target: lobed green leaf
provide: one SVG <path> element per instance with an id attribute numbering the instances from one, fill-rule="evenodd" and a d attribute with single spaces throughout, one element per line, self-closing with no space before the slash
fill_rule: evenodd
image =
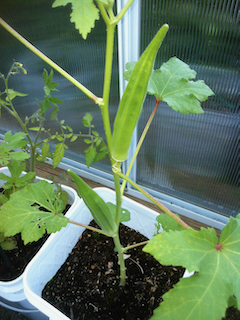
<path id="1" fill-rule="evenodd" d="M 206 101 L 208 97 L 214 95 L 213 91 L 205 84 L 203 80 L 199 80 L 195 82 L 190 80 L 195 79 L 197 73 L 186 64 L 176 57 L 175 56 L 161 66 L 160 69 L 153 71 L 149 81 L 147 91 L 149 95 L 155 95 L 157 99 L 159 99 L 165 102 L 174 110 L 184 114 L 192 113 L 193 114 L 202 114 L 203 110 L 200 102 Z M 133 62 L 126 65 L 127 70 L 124 74 L 125 79 L 129 81 L 134 67 L 136 63 Z"/>
<path id="2" fill-rule="evenodd" d="M 220 239 L 218 240 L 215 230 L 211 228 L 207 229 L 202 228 L 199 232 L 190 228 L 184 231 L 171 231 L 155 235 L 143 250 L 151 254 L 161 263 L 167 265 L 180 265 L 186 268 L 190 271 L 198 271 L 191 278 L 183 279 L 171 290 L 163 296 L 164 302 L 160 304 L 159 308 L 155 310 L 154 315 L 151 319 L 172 319 L 217 320 L 224 316 L 228 301 L 231 296 L 235 296 L 238 302 L 240 298 L 240 220 L 237 215 L 237 219 L 231 218 L 222 232 Z"/>
<path id="3" fill-rule="evenodd" d="M 53 7 L 64 6 L 68 4 L 69 3 L 71 3 L 72 7 L 72 12 L 70 16 L 71 17 L 70 21 L 75 24 L 76 29 L 78 29 L 80 34 L 82 35 L 83 39 L 87 38 L 88 33 L 90 33 L 92 28 L 94 27 L 95 21 L 99 19 L 99 11 L 94 4 L 93 0 L 57 0 L 53 2 Z"/>
<path id="4" fill-rule="evenodd" d="M 20 232 L 25 245 L 30 242 L 36 241 L 42 237 L 46 231 L 50 233 L 58 231 L 68 223 L 68 219 L 62 214 L 64 207 L 63 203 L 60 199 L 56 197 L 53 185 L 48 183 L 45 181 L 40 181 L 36 183 L 30 184 L 23 189 L 11 195 L 10 200 L 0 207 L 0 213 L 1 229 L 4 233 L 4 236 L 12 236 Z"/>
<path id="5" fill-rule="evenodd" d="M 35 172 L 30 172 L 21 176 L 22 172 L 24 171 L 26 167 L 25 163 L 22 164 L 17 160 L 12 159 L 12 164 L 8 164 L 8 168 L 10 172 L 10 176 L 8 176 L 2 173 L 0 173 L 0 179 L 4 181 L 8 181 L 3 185 L 3 188 L 7 190 L 7 189 L 18 188 L 22 188 L 33 180 L 35 176 Z"/>

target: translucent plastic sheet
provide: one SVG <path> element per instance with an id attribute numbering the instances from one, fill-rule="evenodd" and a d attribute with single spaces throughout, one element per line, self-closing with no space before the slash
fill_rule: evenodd
<path id="1" fill-rule="evenodd" d="M 169 23 L 170 29 L 158 55 L 156 67 L 167 61 L 170 57 L 175 56 L 189 64 L 191 68 L 197 71 L 197 79 L 203 79 L 212 89 L 216 95 L 203 104 L 205 115 L 182 115 L 173 111 L 164 103 L 160 104 L 152 126 L 137 161 L 137 182 L 145 186 L 227 216 L 237 214 L 239 210 L 239 126 L 240 122 L 239 105 L 239 85 L 240 81 L 239 72 L 239 20 L 237 5 L 238 1 L 197 1 L 189 0 L 179 1 L 175 0 L 169 1 L 148 0 L 142 2 L 142 31 L 141 39 L 142 51 L 158 29 L 163 23 Z M 146 101 L 139 126 L 139 135 L 149 116 L 154 107 L 155 99 L 149 97 Z"/>

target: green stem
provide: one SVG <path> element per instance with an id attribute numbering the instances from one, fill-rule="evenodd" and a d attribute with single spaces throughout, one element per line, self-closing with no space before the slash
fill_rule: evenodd
<path id="1" fill-rule="evenodd" d="M 35 146 L 30 136 L 26 126 L 26 123 L 23 123 L 23 122 L 13 105 L 9 95 L 8 80 L 9 76 L 3 81 L 5 81 L 6 93 L 9 103 L 10 106 L 12 110 L 11 111 L 8 107 L 4 108 L 7 109 L 13 117 L 17 120 L 26 136 L 30 145 L 30 168 L 27 168 L 27 171 L 35 172 Z"/>
<path id="2" fill-rule="evenodd" d="M 32 51 L 48 64 L 62 75 L 71 82 L 83 92 L 91 99 L 97 104 L 100 105 L 102 104 L 102 100 L 94 95 L 94 94 L 80 83 L 74 78 L 45 55 L 39 50 L 35 47 L 17 32 L 11 27 L 3 20 L 0 17 L 0 25 L 1 25 L 10 33 L 22 43 L 29 49 Z"/>
<path id="3" fill-rule="evenodd" d="M 104 87 L 103 90 L 103 104 L 101 107 L 101 109 L 103 121 L 107 143 L 111 160 L 112 163 L 111 153 L 112 139 L 112 138 L 110 122 L 109 115 L 109 105 L 110 87 L 111 83 L 112 67 L 113 55 L 114 39 L 115 25 L 109 24 L 107 24 L 107 39 L 106 46 L 105 67 Z"/>
<path id="4" fill-rule="evenodd" d="M 98 1 L 97 2 L 98 6 L 102 16 L 106 24 L 107 25 L 111 23 L 111 21 L 108 15 L 107 14 L 107 13 L 104 6 L 102 2 Z"/>
<path id="5" fill-rule="evenodd" d="M 154 198 L 147 192 L 130 179 L 125 175 L 121 173 L 122 172 L 116 170 L 115 172 L 120 178 L 125 179 L 133 186 L 139 191 L 143 194 L 152 202 L 159 208 L 164 212 L 170 216 L 181 225 L 186 229 L 190 228 L 189 227 L 186 223 L 179 218 L 162 204 L 159 202 Z"/>
<path id="6" fill-rule="evenodd" d="M 83 224 L 70 220 L 69 219 L 69 223 L 77 225 L 93 231 L 100 233 L 106 236 L 108 235 L 106 234 L 101 230 L 93 227 L 92 227 L 88 225 Z"/>
<path id="7" fill-rule="evenodd" d="M 123 17 L 134 1 L 135 0 L 129 0 L 128 2 L 121 11 L 116 17 L 116 23 L 118 23 Z"/>
<path id="8" fill-rule="evenodd" d="M 156 112 L 158 107 L 161 100 L 160 99 L 156 99 L 156 101 L 154 109 L 144 129 L 140 138 L 137 146 L 127 171 L 126 176 L 129 177 L 130 172 L 138 154 L 143 142 L 146 135 L 150 126 L 154 116 Z M 124 180 L 121 187 L 121 194 L 123 195 L 126 184 L 126 182 L 128 181 Z"/>
<path id="9" fill-rule="evenodd" d="M 35 172 L 36 162 L 36 154 L 35 156 L 36 149 L 35 145 L 32 144 L 31 147 L 30 152 L 31 154 L 30 159 L 30 163 L 29 172 Z"/>
<path id="10" fill-rule="evenodd" d="M 114 173 L 115 193 L 116 191 L 116 216 L 115 221 L 118 226 L 120 222 L 121 205 L 122 203 L 122 197 L 120 189 L 120 181 L 119 176 Z"/>
<path id="11" fill-rule="evenodd" d="M 143 246 L 147 244 L 149 241 L 148 239 L 147 241 L 146 241 L 139 243 L 128 246 L 122 249 L 123 253 L 124 252 L 139 246 Z"/>
<path id="12" fill-rule="evenodd" d="M 126 280 L 126 270 L 124 258 L 123 254 L 123 250 L 120 242 L 119 235 L 118 233 L 114 238 L 113 236 L 114 243 L 117 250 L 119 259 L 120 267 L 120 286 L 125 286 Z"/>

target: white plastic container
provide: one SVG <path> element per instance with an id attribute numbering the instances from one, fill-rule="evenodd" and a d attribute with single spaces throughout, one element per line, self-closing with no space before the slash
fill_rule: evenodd
<path id="1" fill-rule="evenodd" d="M 25 293 L 29 301 L 52 320 L 70 320 L 69 318 L 41 297 L 42 291 L 48 281 L 51 280 L 61 266 L 65 261 L 82 234 L 85 228 L 80 227 L 69 223 L 68 226 L 56 234 L 49 240 L 49 244 L 46 248 L 42 248 L 28 266 L 24 276 L 24 287 Z M 155 232 L 155 224 L 158 213 L 128 198 L 124 197 L 123 200 L 122 207 L 130 211 L 131 215 L 131 220 L 123 224 L 138 231 L 142 234 L 151 239 Z M 92 216 L 82 199 L 79 210 L 68 216 L 72 220 L 83 224 L 88 225 L 92 219 Z M 115 203 L 115 192 L 106 188 L 95 188 L 94 190 L 102 197 L 105 202 L 110 202 Z"/>
<path id="2" fill-rule="evenodd" d="M 26 268 L 21 275 L 15 279 L 10 281 L 0 281 L 0 304 L 3 306 L 8 308 L 9 304 L 9 309 L 14 308 L 21 309 L 25 311 L 30 310 L 28 313 L 32 312 L 36 308 L 30 304 L 25 295 L 23 288 L 23 278 Z M 80 201 L 78 195 L 74 189 L 67 186 L 62 185 L 62 189 L 67 192 L 69 196 L 69 200 L 68 202 L 71 206 L 67 213 L 71 215 L 77 207 Z M 0 168 L 0 172 L 4 173 L 6 175 L 10 176 L 8 168 L 4 167 L 5 168 Z M 50 238 L 54 235 L 51 235 L 48 240 L 44 243 L 43 247 L 47 248 Z M 51 183 L 51 181 L 37 177 L 35 181 L 41 180 L 45 180 Z M 0 181 L 0 187 L 2 187 L 5 181 Z M 47 319 L 46 318 L 38 318 L 41 319 Z M 38 319 L 37 317 L 32 319 Z"/>
<path id="3" fill-rule="evenodd" d="M 48 320 L 49 318 L 40 311 L 32 306 L 30 303 L 27 304 L 31 306 L 29 309 L 26 307 L 26 303 L 24 303 L 25 306 L 22 306 L 21 302 L 12 302 L 4 299 L 0 297 L 0 305 L 15 312 L 21 313 L 22 314 L 26 317 L 33 320 Z M 23 301 L 28 302 L 26 299 Z M 35 309 L 30 309 L 33 308 Z"/>

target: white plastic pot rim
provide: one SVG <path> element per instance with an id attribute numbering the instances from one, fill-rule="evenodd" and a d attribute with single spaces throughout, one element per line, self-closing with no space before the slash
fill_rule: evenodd
<path id="1" fill-rule="evenodd" d="M 68 226 L 56 234 L 52 236 L 46 249 L 42 248 L 28 266 L 24 275 L 24 291 L 29 301 L 51 319 L 60 320 L 70 320 L 67 316 L 46 301 L 41 297 L 42 291 L 48 281 L 52 279 L 55 274 L 65 261 L 85 229 L 69 223 Z M 133 228 L 150 239 L 155 234 L 155 224 L 158 213 L 128 198 L 123 197 L 122 207 L 130 211 L 131 215 L 131 220 L 124 224 L 129 227 Z M 74 221 L 88 225 L 92 219 L 92 216 L 82 199 L 80 201 L 78 212 L 75 211 L 69 218 Z M 94 190 L 102 197 L 105 202 L 110 202 L 115 203 L 115 192 L 106 188 L 95 188 Z M 191 276 L 188 272 L 183 276 Z"/>
<path id="2" fill-rule="evenodd" d="M 26 268 L 20 276 L 13 280 L 7 281 L 0 281 L 0 296 L 7 300 L 11 302 L 11 301 L 15 302 L 22 301 L 27 298 L 26 297 L 23 288 L 23 277 L 26 270 Z M 62 189 L 68 193 L 69 197 L 69 203 L 71 206 L 66 215 L 66 217 L 67 217 L 72 214 L 73 211 L 76 210 L 77 205 L 79 204 L 80 200 L 76 192 L 73 188 L 63 185 L 62 184 Z M 6 167 L 2 167 L 4 168 L 0 168 L 0 172 L 4 173 L 6 175 L 10 176 L 10 173 L 8 168 Z M 46 179 L 40 177 L 36 177 L 36 180 L 44 180 L 50 183 L 52 183 L 52 182 Z M 53 233 L 44 244 L 43 247 L 46 248 L 50 239 L 53 235 Z M 4 184 L 1 180 L 0 182 L 0 187 Z"/>

